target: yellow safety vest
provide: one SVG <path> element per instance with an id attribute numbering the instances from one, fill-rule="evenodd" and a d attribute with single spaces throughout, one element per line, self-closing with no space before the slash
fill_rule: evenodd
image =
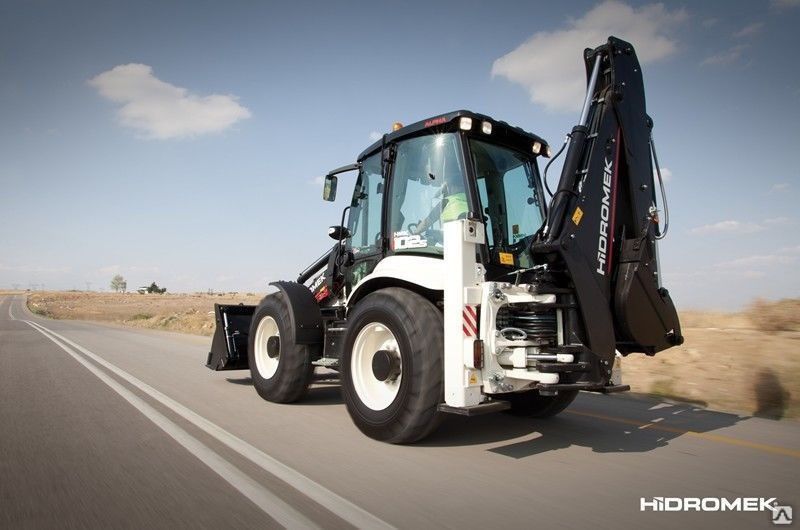
<path id="1" fill-rule="evenodd" d="M 449 222 L 458 219 L 462 214 L 466 214 L 468 212 L 468 208 L 466 194 L 462 192 L 447 196 L 445 206 L 442 211 L 441 218 L 442 222 Z"/>

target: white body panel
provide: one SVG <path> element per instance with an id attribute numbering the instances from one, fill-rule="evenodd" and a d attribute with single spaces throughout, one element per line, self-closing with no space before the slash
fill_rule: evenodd
<path id="1" fill-rule="evenodd" d="M 484 224 L 466 219 L 444 223 L 444 243 L 445 253 L 444 262 L 447 272 L 444 284 L 444 381 L 446 404 L 455 407 L 465 407 L 479 404 L 482 400 L 480 370 L 473 368 L 473 341 L 479 337 L 469 336 L 465 330 L 464 315 L 465 306 L 479 304 L 480 286 L 483 280 L 483 272 L 476 262 L 476 245 L 485 243 Z"/>
<path id="2" fill-rule="evenodd" d="M 371 273 L 363 278 L 356 286 L 348 297 L 348 303 L 359 290 L 371 280 L 384 277 L 402 280 L 411 283 L 433 290 L 444 290 L 445 267 L 444 260 L 437 257 L 410 256 L 394 255 L 382 259 Z"/>

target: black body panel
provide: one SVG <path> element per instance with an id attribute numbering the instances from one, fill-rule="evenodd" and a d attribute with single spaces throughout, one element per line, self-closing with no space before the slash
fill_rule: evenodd
<path id="1" fill-rule="evenodd" d="M 617 346 L 621 353 L 640 352 L 651 354 L 683 343 L 678 317 L 673 303 L 666 288 L 658 288 L 652 277 L 656 262 L 641 248 L 637 250 L 636 247 L 645 245 L 639 240 L 625 241 L 618 273 L 615 297 L 615 316 L 622 339 Z M 642 308 L 653 309 L 643 312 Z"/>
<path id="2" fill-rule="evenodd" d="M 653 123 L 647 115 L 641 69 L 633 47 L 628 43 L 610 36 L 607 44 L 584 54 L 590 77 L 597 56 L 602 56 L 586 122 L 574 128 L 558 188 L 549 210 L 547 229 L 532 246 L 536 261 L 548 265 L 557 286 L 571 288 L 578 302 L 580 319 L 568 319 L 567 343 L 584 343 L 589 351 L 576 357 L 577 361 L 588 361 L 597 368 L 582 376 L 574 374 L 574 382 L 607 381 L 616 349 L 623 353 L 640 352 L 651 354 L 682 342 L 676 310 L 667 292 L 659 284 L 656 255 L 657 216 L 650 150 L 650 130 Z"/>
<path id="3" fill-rule="evenodd" d="M 531 144 L 537 141 L 541 143 L 543 152 L 548 145 L 546 141 L 536 135 L 502 121 L 496 120 L 488 116 L 467 110 L 457 110 L 424 120 L 413 123 L 385 135 L 366 149 L 356 159 L 360 161 L 376 153 L 382 148 L 392 143 L 416 136 L 438 132 L 459 132 L 458 117 L 470 118 L 474 122 L 473 131 L 480 127 L 480 122 L 487 121 L 492 123 L 492 141 L 500 144 L 509 146 L 525 152 L 530 152 Z"/>

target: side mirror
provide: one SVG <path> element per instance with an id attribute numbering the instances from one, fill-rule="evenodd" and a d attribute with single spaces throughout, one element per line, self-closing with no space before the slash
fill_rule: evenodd
<path id="1" fill-rule="evenodd" d="M 335 201 L 338 179 L 335 175 L 326 175 L 324 183 L 323 196 L 323 200 L 331 202 Z"/>
<path id="2" fill-rule="evenodd" d="M 333 239 L 337 241 L 340 241 L 350 237 L 350 232 L 346 227 L 342 226 L 331 226 L 328 231 L 328 235 Z"/>

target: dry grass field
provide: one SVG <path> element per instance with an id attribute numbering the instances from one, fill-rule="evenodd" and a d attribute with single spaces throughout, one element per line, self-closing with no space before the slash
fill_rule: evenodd
<path id="1" fill-rule="evenodd" d="M 234 304 L 258 304 L 263 295 L 247 294 L 156 294 L 80 292 L 36 292 L 28 295 L 28 307 L 34 313 L 51 318 L 85 320 L 116 323 L 136 327 L 156 329 L 211 336 L 214 330 L 214 321 L 213 308 L 215 303 Z"/>
<path id="2" fill-rule="evenodd" d="M 638 354 L 629 355 L 623 362 L 624 379 L 636 393 L 653 394 L 718 410 L 775 418 L 800 416 L 800 298 L 775 302 L 755 302 L 741 313 L 682 312 L 681 319 L 686 342 L 681 346 L 662 353 L 652 358 Z M 29 295 L 28 304 L 33 312 L 50 318 L 91 320 L 210 336 L 214 331 L 213 303 L 234 303 L 257 304 L 262 295 L 154 294 L 150 295 L 76 292 L 37 292 Z"/>

